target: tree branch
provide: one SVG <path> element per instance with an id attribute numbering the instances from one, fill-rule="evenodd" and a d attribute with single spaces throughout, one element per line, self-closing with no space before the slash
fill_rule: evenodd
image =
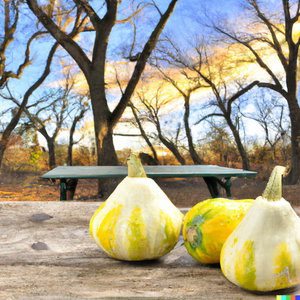
<path id="1" fill-rule="evenodd" d="M 16 73 L 15 73 L 12 71 L 5 71 L 0 79 L 0 87 L 4 85 L 9 79 L 10 78 L 20 79 L 22 75 L 24 70 L 27 66 L 31 64 L 30 57 L 30 46 L 32 42 L 37 36 L 47 33 L 46 31 L 38 31 L 31 36 L 27 43 L 27 47 L 26 48 L 24 61 L 19 67 Z"/>
<path id="2" fill-rule="evenodd" d="M 215 25 L 213 25 L 214 29 L 220 33 L 228 37 L 233 40 L 237 43 L 243 45 L 250 50 L 250 51 L 254 56 L 256 60 L 260 67 L 264 69 L 270 76 L 278 87 L 282 88 L 281 84 L 277 77 L 276 76 L 268 66 L 269 65 L 266 65 L 259 55 L 253 48 L 249 43 L 248 41 L 243 41 L 241 40 L 237 37 L 233 35 L 226 32 L 220 28 Z"/>
<path id="3" fill-rule="evenodd" d="M 264 82 L 259 82 L 258 81 L 257 86 L 260 87 L 268 88 L 277 92 L 280 94 L 285 98 L 287 98 L 288 97 L 288 93 L 281 87 L 278 86 L 278 85 L 270 83 Z"/>
<path id="4" fill-rule="evenodd" d="M 159 36 L 163 29 L 168 19 L 172 13 L 178 0 L 172 0 L 168 8 L 164 14 L 163 14 L 144 47 L 144 48 L 135 66 L 135 68 L 126 88 L 122 97 L 120 101 L 113 112 L 111 116 L 112 126 L 114 127 L 117 123 L 122 114 L 131 98 L 136 86 L 145 67 L 147 61 L 151 53 L 155 46 Z"/>
<path id="5" fill-rule="evenodd" d="M 100 26 L 102 21 L 101 19 L 89 4 L 86 0 L 73 0 L 76 4 L 77 6 L 81 7 L 88 16 L 96 31 L 98 31 L 100 30 Z"/>
<path id="6" fill-rule="evenodd" d="M 231 115 L 231 107 L 233 102 L 241 96 L 248 92 L 250 90 L 255 86 L 258 85 L 259 81 L 255 81 L 240 90 L 228 100 L 227 105 L 227 110 L 229 115 Z"/>
<path id="7" fill-rule="evenodd" d="M 152 3 L 148 3 L 146 4 L 141 8 L 136 11 L 130 16 L 128 18 L 121 20 L 115 22 L 117 23 L 125 23 L 130 20 L 134 17 L 146 7 L 150 5 L 154 5 Z"/>
<path id="8" fill-rule="evenodd" d="M 32 12 L 36 15 L 39 20 L 43 25 L 51 34 L 67 51 L 77 63 L 88 79 L 91 66 L 91 62 L 79 45 L 74 41 L 73 41 L 72 37 L 67 34 L 61 30 L 43 10 L 39 6 L 36 0 L 26 0 L 27 3 Z"/>
<path id="9" fill-rule="evenodd" d="M 225 118 L 224 114 L 216 113 L 212 113 L 210 114 L 209 114 L 202 118 L 200 120 L 195 123 L 194 124 L 193 126 L 197 125 L 203 121 L 204 120 L 210 117 L 216 116 L 220 117 L 224 117 Z"/>
<path id="10" fill-rule="evenodd" d="M 257 13 L 257 15 L 267 27 L 272 36 L 273 42 L 274 43 L 272 47 L 276 50 L 277 55 L 283 66 L 286 71 L 288 64 L 287 60 L 284 55 L 282 49 L 280 42 L 279 42 L 277 37 L 276 34 L 273 29 L 273 25 L 270 22 L 260 10 L 257 4 L 256 0 L 252 0 L 254 1 L 249 1 L 250 5 L 252 5 L 255 10 Z M 289 16 L 289 11 L 288 14 Z"/>

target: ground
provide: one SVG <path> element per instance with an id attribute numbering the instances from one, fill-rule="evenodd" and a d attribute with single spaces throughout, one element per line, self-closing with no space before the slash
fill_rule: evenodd
<path id="1" fill-rule="evenodd" d="M 0 201 L 59 201 L 59 196 L 60 190 L 59 185 L 59 181 L 53 182 L 47 179 L 41 179 L 39 173 L 33 173 L 20 172 L 16 173 L 6 173 L 0 175 Z M 154 179 L 157 183 L 177 207 L 191 207 L 199 202 L 211 198 L 208 190 L 202 178 L 184 179 L 161 179 Z M 266 185 L 266 181 L 262 181 L 238 178 L 232 182 L 232 195 L 233 199 L 254 199 L 262 194 Z M 97 197 L 97 180 L 92 179 L 79 180 L 74 198 L 75 201 L 102 201 L 106 199 Z M 297 195 L 300 195 L 300 185 L 295 185 L 291 186 L 285 185 L 283 188 L 283 197 L 290 202 L 292 206 L 300 206 L 300 200 Z M 222 196 L 226 197 L 225 191 L 222 191 Z M 119 182 L 116 180 L 115 185 Z"/>

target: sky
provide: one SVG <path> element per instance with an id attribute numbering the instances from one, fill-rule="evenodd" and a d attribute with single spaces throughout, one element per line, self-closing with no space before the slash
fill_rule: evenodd
<path id="1" fill-rule="evenodd" d="M 216 12 L 222 7 L 222 14 L 227 13 L 232 15 L 235 9 L 233 9 L 237 0 L 204 0 L 200 1 L 188 0 L 179 0 L 173 13 L 164 29 L 164 33 L 172 32 L 175 37 L 180 38 L 185 41 L 195 34 L 198 34 L 200 29 L 198 24 L 189 18 L 192 15 L 196 15 L 196 12 L 200 10 L 200 14 L 202 7 L 207 6 L 212 10 Z M 54 40 L 47 37 L 34 41 L 31 48 L 31 56 L 32 62 L 31 66 L 25 69 L 21 79 L 11 79 L 9 85 L 14 92 L 17 99 L 22 97 L 24 93 L 32 83 L 34 83 L 39 74 L 43 71 L 43 67 L 45 62 L 45 58 L 53 44 Z M 20 21 L 17 28 L 17 32 L 22 32 L 8 47 L 7 63 L 12 70 L 16 71 L 17 67 L 24 59 L 25 44 L 29 35 L 33 32 L 33 28 L 28 27 L 28 23 L 37 18 L 27 9 L 25 14 L 20 14 Z M 116 36 L 109 39 L 109 43 L 112 53 L 116 53 L 116 49 L 118 49 L 120 41 L 124 36 L 120 36 L 118 30 L 112 33 Z M 46 83 L 54 80 L 60 70 L 57 68 L 52 67 L 52 73 L 47 78 Z M 169 1 L 163 0 L 156 0 L 159 6 L 162 11 L 167 8 Z M 5 100 L 1 99 L 1 107 L 9 106 Z M 4 18 L 0 25 L 0 32 L 4 30 Z M 3 8 L 0 12 L 3 13 Z"/>
<path id="2" fill-rule="evenodd" d="M 177 4 L 174 12 L 170 18 L 164 30 L 164 33 L 170 33 L 181 42 L 184 43 L 198 34 L 204 34 L 204 29 L 194 19 L 203 15 L 204 11 L 209 10 L 215 14 L 225 15 L 234 18 L 239 14 L 238 0 L 204 0 L 200 1 L 190 0 L 179 0 Z M 44 39 L 39 39 L 33 43 L 31 56 L 33 60 L 31 66 L 25 69 L 21 80 L 12 79 L 9 83 L 10 88 L 16 99 L 21 99 L 24 93 L 28 88 L 40 75 L 43 69 L 45 59 L 54 41 L 51 38 L 46 44 Z M 9 46 L 9 53 L 8 60 L 13 70 L 23 59 L 24 45 L 26 38 L 25 31 L 28 35 L 34 30 L 26 25 L 30 21 L 35 20 L 35 16 L 29 13 L 21 15 L 20 30 L 24 36 L 18 34 L 18 38 Z M 108 58 L 113 58 L 113 54 L 118 51 L 120 39 L 122 42 L 124 38 L 117 30 L 110 39 L 110 52 L 112 55 Z M 124 147 L 129 147 L 136 144 L 136 138 L 120 137 L 114 137 L 116 149 Z M 61 68 L 57 67 L 52 67 L 52 72 L 43 85 L 48 87 L 61 73 Z M 169 2 L 165 0 L 155 0 L 163 12 L 165 10 Z M 10 107 L 11 103 L 0 98 L 0 110 Z M 33 102 L 40 97 L 40 91 L 37 91 L 32 97 L 30 101 Z M 253 124 L 252 128 L 258 128 L 255 131 L 259 132 L 259 125 Z M 139 133 L 131 127 L 130 133 Z M 83 41 L 88 45 L 90 43 L 86 37 Z M 66 138 L 69 133 L 65 133 L 61 138 Z M 194 129 L 195 136 L 200 129 Z M 0 28 L 3 31 L 3 22 Z M 68 57 L 64 58 L 69 61 Z M 90 113 L 87 118 L 91 117 Z M 197 93 L 193 98 L 197 97 Z"/>

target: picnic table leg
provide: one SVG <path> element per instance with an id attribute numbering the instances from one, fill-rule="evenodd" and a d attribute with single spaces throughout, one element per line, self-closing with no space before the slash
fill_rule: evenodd
<path id="1" fill-rule="evenodd" d="M 219 179 L 215 177 L 203 177 L 203 178 L 207 185 L 209 190 L 212 197 L 213 198 L 219 198 L 220 196 L 220 192 L 218 186 L 218 184 L 226 190 L 226 192 L 227 198 L 231 199 L 231 185 L 232 181 L 230 177 L 224 178 L 227 180 L 224 182 Z"/>
<path id="2" fill-rule="evenodd" d="M 60 179 L 60 187 L 61 185 L 60 194 L 60 201 L 65 201 L 66 199 L 66 179 Z"/>
<path id="3" fill-rule="evenodd" d="M 220 194 L 217 182 L 217 178 L 213 177 L 203 177 L 204 180 L 207 185 L 207 186 L 212 197 L 213 198 L 219 198 L 220 196 Z"/>
<path id="4" fill-rule="evenodd" d="M 225 188 L 227 194 L 227 198 L 232 199 L 231 192 L 231 187 L 232 181 L 230 177 L 229 178 L 225 178 L 226 180 L 224 188 Z"/>
<path id="5" fill-rule="evenodd" d="M 67 179 L 66 186 L 66 200 L 73 200 L 73 199 L 75 192 L 78 181 L 78 179 L 69 179 L 68 181 Z"/>
<path id="6" fill-rule="evenodd" d="M 225 178 L 226 181 L 224 182 L 217 178 L 216 179 L 217 181 L 226 191 L 227 198 L 231 199 L 232 198 L 231 195 L 231 187 L 232 181 L 230 177 Z"/>

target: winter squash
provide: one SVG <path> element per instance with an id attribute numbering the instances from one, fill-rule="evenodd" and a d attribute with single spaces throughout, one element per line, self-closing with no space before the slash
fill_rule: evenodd
<path id="1" fill-rule="evenodd" d="M 102 206 L 96 211 L 90 222 L 90 232 L 97 245 L 108 255 L 117 259 L 131 261 L 148 260 L 158 258 L 166 254 L 173 249 L 177 242 L 183 221 L 183 215 L 173 204 L 166 195 L 155 182 L 155 181 L 147 177 L 140 161 L 134 154 L 131 154 L 128 161 L 128 175 L 117 187 Z"/>
<path id="2" fill-rule="evenodd" d="M 254 200 L 247 199 L 241 200 L 232 200 L 221 198 L 215 198 L 206 200 L 195 205 L 186 215 L 183 227 L 183 235 L 185 247 L 190 255 L 195 259 L 201 263 L 207 264 L 220 263 L 220 253 L 223 245 L 228 237 L 241 221 L 244 216 L 252 204 Z"/>
<path id="3" fill-rule="evenodd" d="M 282 196 L 282 177 L 285 167 L 276 166 L 272 173 L 263 195 L 257 198 L 239 225 L 227 239 L 222 249 L 220 262 L 222 271 L 227 279 L 238 286 L 253 291 L 270 291 L 292 287 L 300 282 L 300 219 L 287 201 Z"/>
<path id="4" fill-rule="evenodd" d="M 194 206 L 187 214 L 184 221 L 183 232 L 184 244 L 189 254 L 195 259 L 201 263 L 207 264 L 220 263 L 220 253 L 223 245 L 228 237 L 241 221 L 252 204 L 254 200 L 247 199 L 241 200 L 232 200 L 221 198 L 216 198 L 203 201 Z"/>

